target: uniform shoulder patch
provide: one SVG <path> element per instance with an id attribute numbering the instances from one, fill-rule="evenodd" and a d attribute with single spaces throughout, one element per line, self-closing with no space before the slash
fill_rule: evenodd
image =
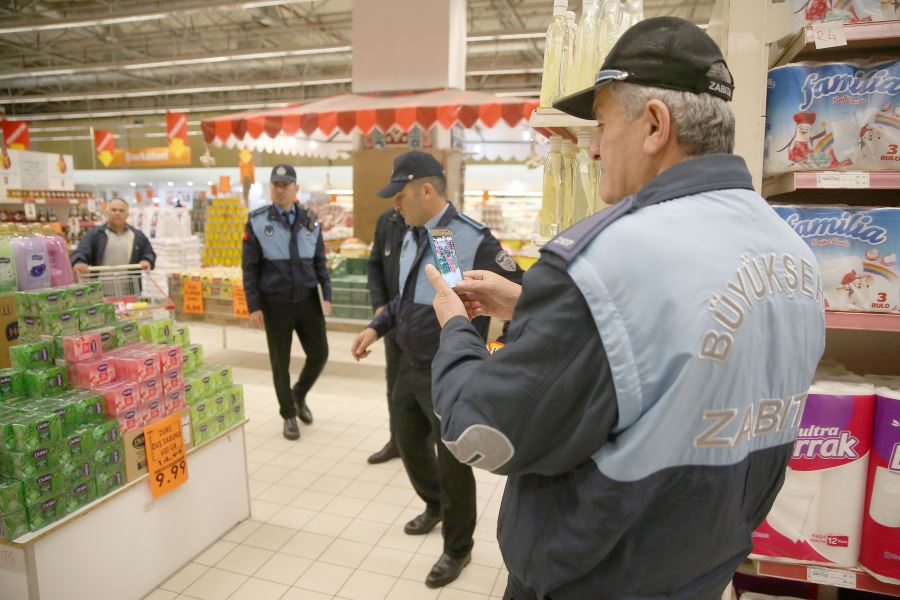
<path id="1" fill-rule="evenodd" d="M 456 218 L 473 227 L 478 230 L 482 230 L 487 229 L 485 225 L 473 219 L 467 215 L 460 212 L 456 214 Z"/>
<path id="2" fill-rule="evenodd" d="M 506 250 L 502 250 L 495 256 L 495 262 L 504 270 L 510 272 L 515 272 L 517 268 L 517 265 L 512 257 L 508 253 Z"/>
<path id="3" fill-rule="evenodd" d="M 581 252 L 593 239 L 614 222 L 634 209 L 637 196 L 629 196 L 609 208 L 585 218 L 552 239 L 542 248 L 540 252 L 548 252 L 558 255 L 567 263 L 575 259 Z"/>

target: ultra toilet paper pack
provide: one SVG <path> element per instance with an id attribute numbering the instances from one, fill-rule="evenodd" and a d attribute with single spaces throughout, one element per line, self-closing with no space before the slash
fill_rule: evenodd
<path id="1" fill-rule="evenodd" d="M 753 554 L 760 557 L 798 561 L 842 567 L 856 567 L 859 559 L 865 493 L 874 409 L 874 385 L 851 382 L 816 382 L 809 390 L 798 435 L 786 473 L 784 484 L 766 520 L 753 534 Z"/>
<path id="2" fill-rule="evenodd" d="M 890 387 L 877 387 L 875 391 L 876 397 L 875 415 L 864 512 L 860 566 L 879 580 L 900 585 L 900 382 L 894 381 Z"/>
<path id="3" fill-rule="evenodd" d="M 897 265 L 897 256 L 900 251 L 900 209 L 894 208 L 871 209 L 851 207 L 775 206 L 775 210 L 812 249 L 819 263 L 827 309 L 874 312 L 891 312 L 900 310 L 900 269 Z"/>
<path id="4" fill-rule="evenodd" d="M 791 4 L 793 15 L 792 21 L 797 29 L 816 22 L 839 20 L 849 23 L 860 23 L 878 21 L 891 20 L 900 18 L 900 3 L 882 0 L 788 0 Z"/>
<path id="5" fill-rule="evenodd" d="M 794 171 L 827 170 L 871 170 L 900 169 L 900 61 L 885 62 L 829 63 L 797 63 L 773 69 L 769 71 L 765 130 L 764 173 L 770 175 Z"/>

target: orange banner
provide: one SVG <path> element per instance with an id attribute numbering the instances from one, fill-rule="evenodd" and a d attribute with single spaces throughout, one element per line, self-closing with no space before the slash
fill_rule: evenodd
<path id="1" fill-rule="evenodd" d="M 106 130 L 94 130 L 94 137 L 95 150 L 101 163 L 104 167 L 108 167 L 113 160 L 115 153 L 115 140 L 112 131 Z"/>
<path id="2" fill-rule="evenodd" d="M 231 184 L 230 177 L 226 175 L 222 175 L 219 179 L 219 192 L 222 194 L 226 194 L 230 193 L 231 189 Z"/>
<path id="3" fill-rule="evenodd" d="M 167 129 L 166 136 L 170 143 L 176 139 L 180 139 L 187 144 L 188 138 L 188 119 L 186 113 L 176 112 L 167 112 L 166 117 Z"/>
<path id="4" fill-rule="evenodd" d="M 144 427 L 144 435 L 150 484 L 153 497 L 156 498 L 177 488 L 188 479 L 188 475 L 181 422 L 181 413 L 175 413 L 156 422 Z"/>
<path id="5" fill-rule="evenodd" d="M 7 148 L 19 150 L 26 150 L 30 149 L 30 144 L 29 127 L 27 122 L 23 121 L 3 120 L 2 125 L 3 137 L 4 143 Z"/>

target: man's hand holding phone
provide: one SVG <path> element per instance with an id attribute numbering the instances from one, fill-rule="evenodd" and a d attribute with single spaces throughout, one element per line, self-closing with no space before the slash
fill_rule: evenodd
<path id="1" fill-rule="evenodd" d="M 461 298 L 470 319 L 480 316 L 488 316 L 510 321 L 522 289 L 521 286 L 491 271 L 476 270 L 464 272 L 464 280 L 456 284 L 454 290 Z"/>

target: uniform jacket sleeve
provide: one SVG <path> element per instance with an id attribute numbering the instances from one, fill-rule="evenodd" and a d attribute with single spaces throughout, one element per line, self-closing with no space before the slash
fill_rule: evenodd
<path id="1" fill-rule="evenodd" d="M 314 258 L 314 264 L 318 281 L 321 286 L 323 299 L 330 302 L 332 299 L 332 288 L 330 275 L 328 271 L 326 261 L 324 239 L 320 229 L 317 240 Z"/>
<path id="2" fill-rule="evenodd" d="M 489 356 L 476 329 L 464 317 L 451 318 L 442 331 L 441 344 L 432 366 L 434 409 L 440 417 L 442 440 L 460 461 L 506 475 L 526 474 L 559 475 L 582 463 L 604 445 L 617 419 L 616 398 L 605 350 L 583 296 L 567 273 L 562 259 L 547 254 L 528 272 L 509 330 L 506 347 Z"/>
<path id="3" fill-rule="evenodd" d="M 486 230 L 485 235 L 477 249 L 474 264 L 474 268 L 478 270 L 486 270 L 494 272 L 501 275 L 509 280 L 521 285 L 523 278 L 524 272 L 511 258 L 502 248 L 499 242 L 490 232 Z M 504 264 L 515 266 L 513 271 L 508 270 L 502 266 Z"/>
<path id="4" fill-rule="evenodd" d="M 261 247 L 248 220 L 245 229 L 242 251 L 242 265 L 244 289 L 249 312 L 254 312 L 262 308 L 261 294 L 259 288 L 259 276 L 263 260 Z"/>
<path id="5" fill-rule="evenodd" d="M 382 337 L 391 331 L 396 327 L 396 317 L 401 301 L 401 296 L 396 296 L 385 305 L 385 310 L 383 311 L 371 321 L 368 327 L 373 329 L 378 333 L 379 337 Z"/>
<path id="6" fill-rule="evenodd" d="M 79 263 L 84 263 L 90 266 L 96 266 L 99 261 L 95 258 L 95 252 L 97 237 L 101 228 L 97 227 L 88 232 L 79 242 L 76 249 L 72 254 L 70 260 L 73 266 Z"/>
<path id="7" fill-rule="evenodd" d="M 388 300 L 388 292 L 385 285 L 384 262 L 384 224 L 383 217 L 380 217 L 376 226 L 372 250 L 367 263 L 367 285 L 370 295 L 373 310 L 387 304 Z"/>

